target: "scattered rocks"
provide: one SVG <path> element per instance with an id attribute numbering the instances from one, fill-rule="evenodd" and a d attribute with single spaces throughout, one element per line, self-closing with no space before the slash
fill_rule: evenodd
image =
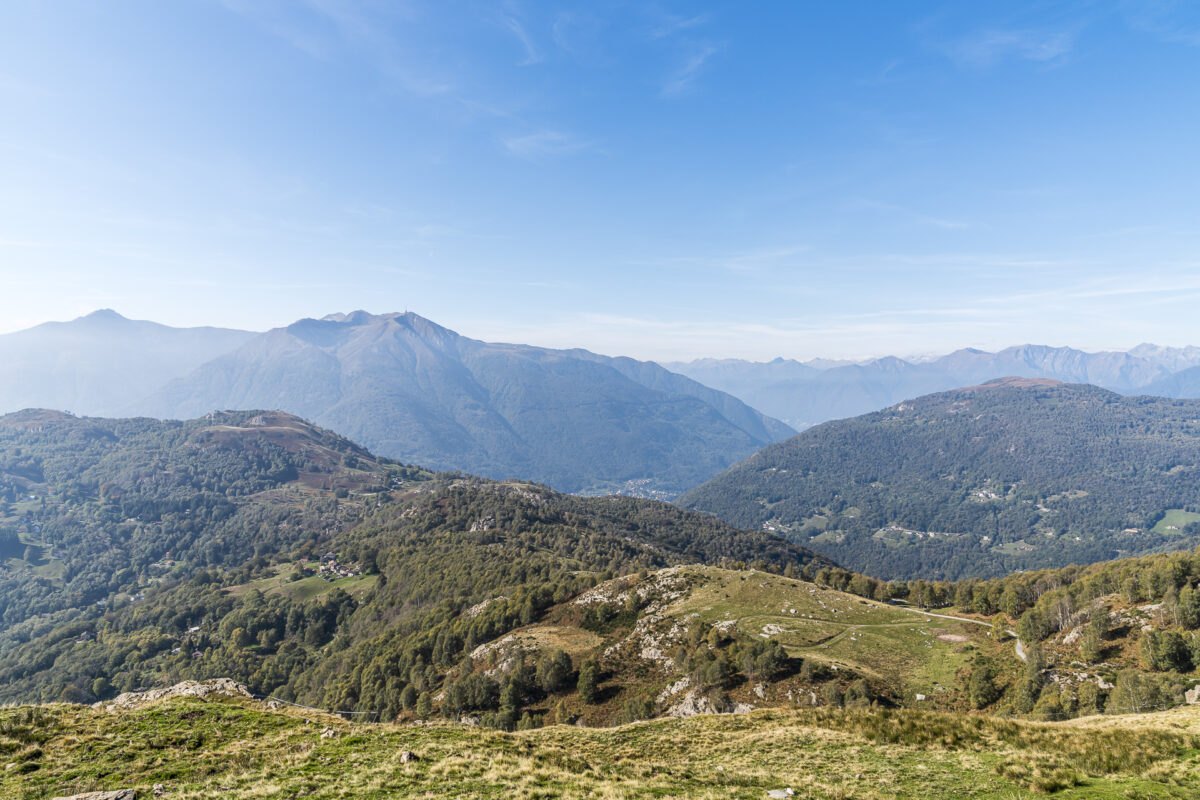
<path id="1" fill-rule="evenodd" d="M 419 758 L 412 750 L 403 750 L 400 755 L 400 761 L 405 764 L 417 761 Z"/>
<path id="2" fill-rule="evenodd" d="M 221 678 L 202 681 L 184 681 L 176 684 L 171 687 L 124 693 L 112 700 L 97 703 L 96 706 L 110 711 L 134 708 L 154 702 L 176 697 L 192 697 L 205 698 L 211 695 L 219 695 L 252 698 L 251 694 L 247 687 L 228 678 Z"/>
<path id="3" fill-rule="evenodd" d="M 154 797 L 161 797 L 166 794 L 166 790 L 164 784 L 158 783 L 153 785 L 152 789 L 152 793 Z"/>
<path id="4" fill-rule="evenodd" d="M 791 786 L 784 789 L 767 790 L 767 795 L 774 800 L 784 800 L 793 796 L 795 793 Z"/>
<path id="5" fill-rule="evenodd" d="M 1200 704 L 1200 686 L 1196 686 L 1185 692 L 1184 696 L 1185 698 L 1185 702 L 1190 705 Z"/>
<path id="6" fill-rule="evenodd" d="M 459 721 L 460 723 L 469 727 L 478 727 L 482 719 L 477 716 L 462 716 Z"/>
<path id="7" fill-rule="evenodd" d="M 796 629 L 786 628 L 778 624 L 770 623 L 763 626 L 761 636 L 767 638 L 781 634 L 793 632 Z"/>
<path id="8" fill-rule="evenodd" d="M 814 707 L 819 705 L 818 697 L 815 691 L 805 691 L 801 689 L 789 689 L 786 694 L 787 699 L 791 702 L 797 705 L 806 704 Z"/>
<path id="9" fill-rule="evenodd" d="M 67 796 L 60 796 L 51 799 L 53 800 L 135 800 L 135 790 L 131 789 L 122 789 L 124 790 L 91 792 Z"/>
<path id="10" fill-rule="evenodd" d="M 329 739 L 336 738 L 340 735 L 336 729 L 330 727 L 326 727 L 321 730 L 320 735 L 320 739 Z"/>

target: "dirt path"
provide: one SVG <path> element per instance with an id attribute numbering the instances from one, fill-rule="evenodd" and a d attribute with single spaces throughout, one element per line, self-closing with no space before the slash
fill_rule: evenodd
<path id="1" fill-rule="evenodd" d="M 935 617 L 982 625 L 995 629 L 995 625 L 989 622 L 974 619 L 935 613 L 921 610 L 917 612 L 929 617 Z M 1015 655 L 1023 662 L 1027 661 L 1027 657 L 1024 646 L 1016 632 L 1010 629 L 1004 631 L 1015 639 Z"/>

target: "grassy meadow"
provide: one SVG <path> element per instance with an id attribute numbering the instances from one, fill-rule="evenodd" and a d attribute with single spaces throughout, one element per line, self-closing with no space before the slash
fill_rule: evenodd
<path id="1" fill-rule="evenodd" d="M 1187 708 L 1137 717 L 1098 717 L 1053 724 L 911 710 L 815 709 L 654 721 L 603 729 L 557 726 L 519 733 L 505 733 L 444 723 L 356 725 L 316 712 L 272 711 L 248 699 L 177 698 L 134 709 L 104 711 L 85 706 L 60 705 L 0 708 L 0 797 L 29 800 L 92 790 L 135 787 L 149 796 L 152 785 L 162 783 L 170 798 L 400 798 L 404 797 L 587 798 L 763 798 L 768 790 L 792 787 L 800 798 L 881 800 L 885 798 L 1002 798 L 1006 800 L 1048 794 L 1063 798 L 1191 798 L 1200 793 L 1200 708 Z M 405 750 L 415 752 L 417 760 L 402 759 Z"/>

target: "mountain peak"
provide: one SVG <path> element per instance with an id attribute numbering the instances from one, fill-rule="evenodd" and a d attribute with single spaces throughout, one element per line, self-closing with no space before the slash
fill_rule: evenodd
<path id="1" fill-rule="evenodd" d="M 329 314 L 320 318 L 320 322 L 330 322 L 351 325 L 360 325 L 367 324 L 376 320 L 395 316 L 394 314 L 388 315 L 374 315 L 364 310 L 360 309 L 347 313 L 337 312 Z"/>
<path id="2" fill-rule="evenodd" d="M 79 322 L 112 323 L 128 322 L 128 319 L 114 310 L 109 308 L 99 309 L 81 317 L 75 321 Z"/>

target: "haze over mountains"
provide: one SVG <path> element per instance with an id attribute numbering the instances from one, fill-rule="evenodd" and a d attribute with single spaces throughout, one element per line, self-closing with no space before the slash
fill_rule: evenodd
<path id="1" fill-rule="evenodd" d="M 577 493 L 625 492 L 667 498 L 692 488 L 764 446 L 819 422 L 871 412 L 913 397 L 1010 376 L 1044 377 L 1105 387 L 1117 392 L 1200 397 L 1200 349 L 1142 345 L 1127 352 L 1090 352 L 1025 344 L 993 353 L 967 349 L 924 361 L 887 357 L 861 363 L 825 360 L 757 362 L 709 359 L 664 365 L 586 352 L 484 342 L 462 336 L 415 314 L 336 314 L 261 333 L 215 328 L 180 328 L 127 319 L 108 309 L 69 322 L 50 323 L 0 337 L 0 412 L 41 406 L 95 416 L 197 417 L 214 410 L 271 408 L 295 413 L 362 443 L 383 455 L 440 469 L 457 469 L 494 478 L 521 477 Z"/>
<path id="2" fill-rule="evenodd" d="M 269 408 L 295 413 L 367 445 L 380 454 L 440 469 L 457 469 L 492 477 L 519 477 L 582 493 L 619 491 L 672 497 L 768 444 L 795 433 L 788 426 L 764 416 L 734 398 L 649 363 L 588 353 L 484 342 L 466 338 L 414 314 L 371 315 L 364 312 L 305 320 L 261 334 L 210 329 L 182 330 L 127 320 L 110 311 L 8 336 L 10 356 L 0 370 L 6 392 L 2 409 L 49 407 L 107 416 L 199 417 L 213 410 Z"/>
<path id="3" fill-rule="evenodd" d="M 662 366 L 730 394 L 799 430 L 828 420 L 847 418 L 887 407 L 908 398 L 971 385 L 1006 376 L 1049 378 L 1071 383 L 1088 383 L 1125 394 L 1151 394 L 1170 397 L 1200 397 L 1200 347 L 1173 348 L 1142 344 L 1126 352 L 1085 352 L 1078 349 L 1027 344 L 991 353 L 975 349 L 963 349 L 930 360 L 908 360 L 890 356 L 859 363 L 834 362 L 819 359 L 806 362 L 778 359 L 767 363 L 729 359 L 702 359 L 690 362 L 664 362 Z"/>
<path id="4" fill-rule="evenodd" d="M 34 407 L 44 407 L 90 415 L 115 415 L 134 401 L 153 392 L 170 379 L 184 375 L 200 365 L 237 347 L 255 335 L 251 332 L 209 327 L 177 328 L 146 321 L 129 320 L 110 310 L 101 310 L 70 322 L 50 322 L 20 331 L 0 336 L 0 413 Z"/>

